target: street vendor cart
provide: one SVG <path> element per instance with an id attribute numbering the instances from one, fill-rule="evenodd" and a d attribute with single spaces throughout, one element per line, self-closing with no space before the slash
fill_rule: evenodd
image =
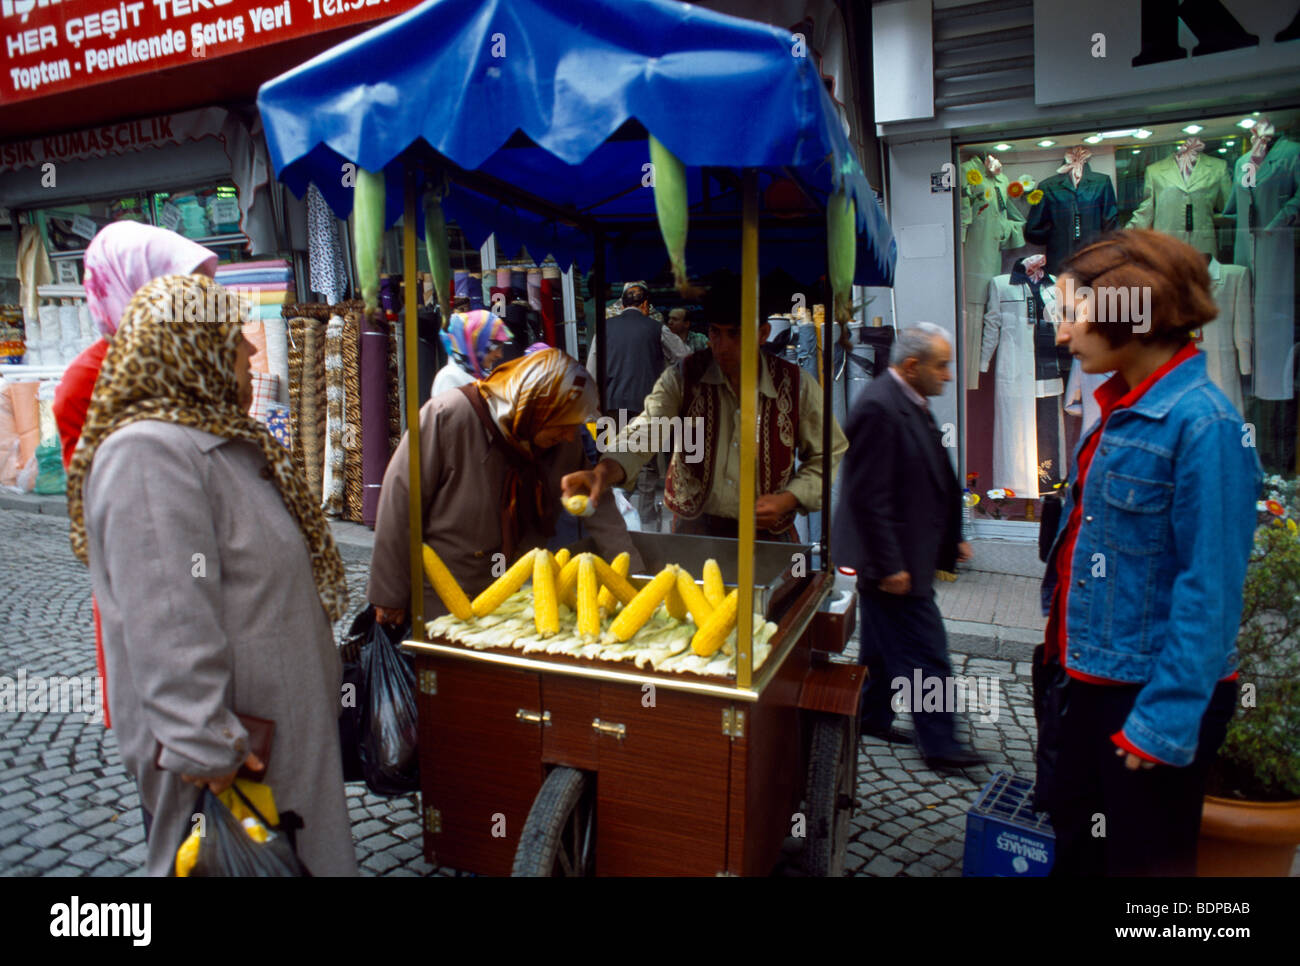
<path id="1" fill-rule="evenodd" d="M 741 458 L 739 540 L 634 533 L 646 572 L 626 576 L 639 589 L 667 568 L 697 578 L 712 560 L 735 595 L 731 654 L 649 660 L 636 644 L 556 648 L 468 620 L 424 623 L 418 433 L 411 433 L 412 652 L 417 666 L 424 849 L 429 862 L 479 874 L 770 874 L 788 838 L 804 839 L 804 864 L 815 874 L 840 874 L 854 800 L 860 667 L 830 661 L 852 631 L 852 595 L 833 594 L 828 562 L 829 471 L 825 478 L 820 546 L 755 542 L 758 281 L 763 267 L 813 279 L 828 273 L 838 319 L 846 320 L 851 284 L 891 285 L 895 244 L 814 64 L 789 32 L 666 0 L 433 0 L 265 84 L 258 98 L 276 173 L 297 194 L 313 182 L 341 218 L 356 208 L 358 232 L 376 219 L 360 209 L 360 176 L 381 181 L 386 202 L 380 227 L 404 219 L 407 426 L 418 425 L 415 350 L 417 236 L 452 218 L 475 244 L 494 232 L 501 245 L 593 269 L 596 292 L 606 278 L 653 277 L 671 260 L 679 287 L 690 286 L 686 273 L 731 267 L 742 278 Z M 806 203 L 800 211 L 766 212 L 759 201 L 777 181 L 795 186 Z M 597 352 L 603 356 L 604 300 L 596 298 Z M 832 339 L 823 339 L 828 374 Z"/>

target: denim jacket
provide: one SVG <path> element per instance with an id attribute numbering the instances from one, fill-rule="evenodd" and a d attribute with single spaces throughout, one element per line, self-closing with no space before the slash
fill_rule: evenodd
<path id="1" fill-rule="evenodd" d="M 1200 722 L 1216 683 L 1236 670 L 1236 643 L 1243 602 L 1242 588 L 1253 539 L 1262 475 L 1251 432 L 1220 390 L 1207 379 L 1204 354 L 1197 354 L 1166 373 L 1132 406 L 1112 412 L 1090 463 L 1082 495 L 1082 515 L 1072 559 L 1066 614 L 1068 667 L 1079 672 L 1112 680 L 1143 684 L 1123 731 L 1129 741 L 1147 754 L 1178 767 L 1191 764 L 1196 752 Z M 1057 580 L 1055 557 L 1076 499 L 1072 486 L 1063 507 L 1042 588 L 1043 613 L 1048 613 Z"/>

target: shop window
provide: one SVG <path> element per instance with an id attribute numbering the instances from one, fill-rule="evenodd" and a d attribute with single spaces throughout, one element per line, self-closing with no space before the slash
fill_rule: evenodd
<path id="1" fill-rule="evenodd" d="M 960 241 L 962 249 L 961 342 L 967 423 L 965 458 L 968 482 L 986 508 L 1002 518 L 1034 519 L 1034 502 L 1072 474 L 1074 445 L 1098 416 L 1091 394 L 1107 376 L 1083 372 L 1054 346 L 1053 282 L 1065 258 L 1115 228 L 1146 227 L 1171 234 L 1202 252 L 1207 262 L 1221 314 L 1197 335 L 1209 375 L 1242 415 L 1266 472 L 1291 476 L 1300 471 L 1295 373 L 1300 336 L 1296 279 L 1300 258 L 1300 109 L 1256 113 L 1251 111 L 1115 130 L 1098 129 L 974 143 L 960 147 Z M 1274 127 L 1261 162 L 1252 165 L 1252 132 L 1265 119 Z"/>

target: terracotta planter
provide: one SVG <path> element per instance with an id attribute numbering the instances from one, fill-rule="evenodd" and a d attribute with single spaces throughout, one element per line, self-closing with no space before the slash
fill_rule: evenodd
<path id="1" fill-rule="evenodd" d="M 1300 800 L 1277 802 L 1240 801 L 1206 796 L 1201 824 L 1198 855 L 1198 876 L 1261 876 L 1286 877 L 1290 874 L 1300 836 Z"/>

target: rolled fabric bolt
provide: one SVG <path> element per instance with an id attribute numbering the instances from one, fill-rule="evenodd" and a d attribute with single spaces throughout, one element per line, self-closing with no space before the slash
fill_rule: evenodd
<path id="1" fill-rule="evenodd" d="M 471 310 L 482 310 L 485 306 L 485 294 L 490 295 L 483 285 L 483 276 L 479 273 L 469 273 L 467 285 L 467 296 L 469 300 Z"/>
<path id="2" fill-rule="evenodd" d="M 510 269 L 510 286 L 515 292 L 519 298 L 527 299 L 527 271 L 523 269 Z"/>
<path id="3" fill-rule="evenodd" d="M 492 311 L 500 317 L 505 317 L 506 311 L 511 301 L 511 292 L 509 287 L 494 287 L 490 289 L 489 304 L 485 307 Z"/>
<path id="4" fill-rule="evenodd" d="M 553 288 L 557 287 L 552 279 L 543 275 L 539 281 L 539 304 L 543 330 L 546 341 L 552 346 L 556 346 L 558 319 L 556 308 L 557 302 Z"/>
<path id="5" fill-rule="evenodd" d="M 507 289 L 511 287 L 511 270 L 508 268 L 498 268 L 496 271 L 496 286 L 500 288 Z"/>
<path id="6" fill-rule="evenodd" d="M 456 297 L 461 298 L 461 297 L 468 298 L 470 295 L 470 275 L 468 271 L 462 270 L 457 270 L 453 272 L 454 282 L 454 293 Z"/>
<path id="7" fill-rule="evenodd" d="M 541 269 L 542 278 L 557 280 L 562 277 L 562 273 L 558 265 L 544 265 Z"/>
<path id="8" fill-rule="evenodd" d="M 527 270 L 526 279 L 527 299 L 531 308 L 538 311 L 542 309 L 541 288 L 542 278 L 540 268 Z"/>

